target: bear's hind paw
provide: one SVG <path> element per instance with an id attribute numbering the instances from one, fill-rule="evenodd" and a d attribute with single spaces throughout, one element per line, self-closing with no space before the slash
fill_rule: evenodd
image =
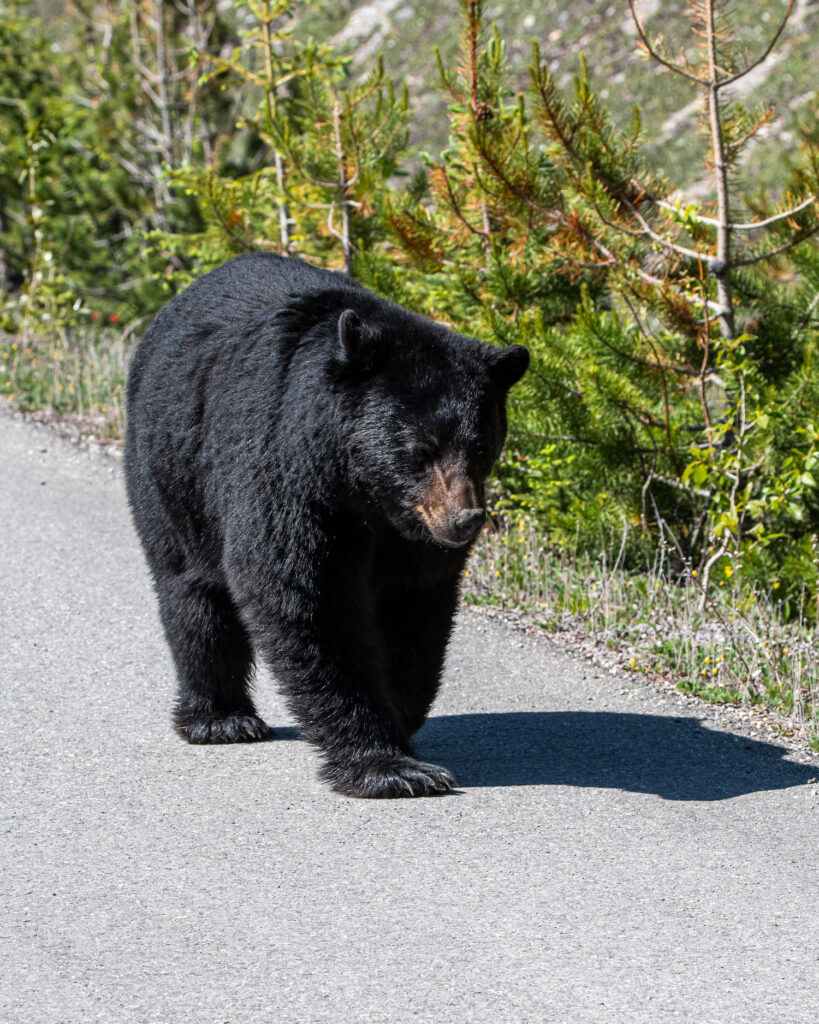
<path id="1" fill-rule="evenodd" d="M 400 757 L 368 764 L 328 765 L 322 774 L 336 791 L 347 796 L 363 798 L 396 798 L 436 795 L 452 791 L 458 783 L 447 769 L 409 757 Z"/>
<path id="2" fill-rule="evenodd" d="M 192 716 L 182 721 L 177 720 L 176 730 L 188 742 L 194 744 L 218 744 L 265 741 L 274 737 L 273 730 L 260 717 L 250 714 L 232 714 L 220 718 L 211 716 Z"/>

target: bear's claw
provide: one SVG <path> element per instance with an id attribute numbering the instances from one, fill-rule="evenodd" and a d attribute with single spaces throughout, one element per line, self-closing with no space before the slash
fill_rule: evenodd
<path id="1" fill-rule="evenodd" d="M 322 774 L 336 791 L 347 796 L 363 798 L 394 798 L 436 795 L 453 790 L 457 784 L 450 772 L 442 767 L 418 761 L 410 757 L 401 757 L 369 764 L 328 765 Z"/>
<path id="2" fill-rule="evenodd" d="M 264 741 L 273 737 L 273 730 L 258 715 L 236 714 L 218 718 L 210 716 L 192 717 L 177 725 L 177 730 L 184 739 L 193 744 L 217 744 Z"/>

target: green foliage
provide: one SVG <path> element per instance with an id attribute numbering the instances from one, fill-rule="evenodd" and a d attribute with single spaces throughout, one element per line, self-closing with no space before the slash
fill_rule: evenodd
<path id="1" fill-rule="evenodd" d="M 92 14 L 70 8 L 58 22 L 65 44 L 58 49 L 53 42 L 55 27 L 17 14 L 0 14 L 0 126 L 3 142 L 0 152 L 0 247 L 6 267 L 6 284 L 20 284 L 31 309 L 43 302 L 45 316 L 54 316 L 56 302 L 64 319 L 76 325 L 88 321 L 91 312 L 115 314 L 128 323 L 155 310 L 168 293 L 159 279 L 165 265 L 152 258 L 145 244 L 146 232 L 195 220 L 195 208 L 173 195 L 164 178 L 163 164 L 202 155 L 194 92 L 197 69 L 189 64 L 188 25 L 170 5 L 160 5 L 161 21 L 151 20 L 145 7 L 121 3 L 106 4 Z M 19 311 L 11 301 L 9 328 L 19 325 Z M 42 263 L 50 259 L 59 270 L 44 274 Z M 33 328 L 34 311 L 28 314 L 22 329 Z M 13 3 L 9 9 L 23 13 L 28 5 Z M 218 121 L 218 108 L 211 111 L 210 122 Z M 153 62 L 153 71 L 141 61 Z"/>
<path id="2" fill-rule="evenodd" d="M 186 21 L 172 5 L 132 5 L 120 2 L 101 5 L 90 12 L 82 5 L 67 5 L 65 14 L 48 23 L 25 16 L 29 4 L 12 2 L 0 14 L 0 299 L 0 327 L 17 338 L 16 354 L 4 364 L 3 390 L 24 407 L 47 404 L 56 409 L 86 415 L 95 410 L 111 420 L 111 429 L 122 430 L 119 402 L 127 339 L 169 294 L 162 275 L 166 268 L 145 246 L 148 232 L 196 218 L 195 207 L 174 195 L 163 178 L 163 159 L 172 162 L 202 151 L 192 89 L 198 76 L 189 54 L 190 18 Z M 101 325 L 127 324 L 127 334 L 113 346 L 116 358 L 105 357 L 113 338 Z M 218 19 L 213 15 L 208 35 L 218 37 Z M 218 121 L 219 103 L 208 112 L 212 124 Z M 205 1 L 196 8 L 204 14 L 214 6 Z"/>

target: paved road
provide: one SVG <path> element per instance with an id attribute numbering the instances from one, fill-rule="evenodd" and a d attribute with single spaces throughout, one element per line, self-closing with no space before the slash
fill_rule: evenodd
<path id="1" fill-rule="evenodd" d="M 144 566 L 129 524 L 120 475 L 107 459 L 87 455 L 39 428 L 2 416 L 0 420 L 0 658 L 1 774 L 0 1022 L 29 1024 L 285 1024 L 448 1024 L 685 1022 L 689 1024 L 815 1024 L 819 1019 L 819 801 L 815 768 L 799 764 L 771 742 L 730 735 L 655 695 L 633 693 L 631 681 L 602 672 L 553 646 L 471 613 L 460 618 L 441 698 L 418 740 L 422 755 L 450 766 L 463 786 L 459 794 L 437 799 L 370 803 L 338 797 L 315 782 L 315 757 L 294 730 L 268 679 L 260 683 L 260 706 L 281 737 L 272 743 L 226 747 L 189 747 L 173 736 L 167 716 L 174 683 Z"/>

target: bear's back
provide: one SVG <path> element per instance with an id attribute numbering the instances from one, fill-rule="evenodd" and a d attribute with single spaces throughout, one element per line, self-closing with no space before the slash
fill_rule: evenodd
<path id="1" fill-rule="evenodd" d="M 162 373 L 162 364 L 175 363 L 193 348 L 195 358 L 207 358 L 204 350 L 221 342 L 227 334 L 234 338 L 241 336 L 243 326 L 285 306 L 294 295 L 340 288 L 360 293 L 360 286 L 338 273 L 315 267 L 299 260 L 268 253 L 240 255 L 192 283 L 161 310 L 149 327 L 138 346 L 131 364 L 128 388 L 129 403 L 134 403 L 145 375 Z"/>

